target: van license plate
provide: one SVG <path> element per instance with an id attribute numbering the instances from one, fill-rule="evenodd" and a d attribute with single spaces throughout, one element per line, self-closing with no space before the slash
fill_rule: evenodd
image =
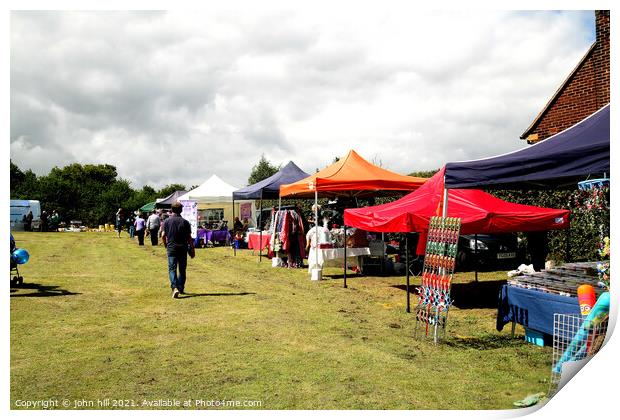
<path id="1" fill-rule="evenodd" d="M 498 253 L 497 256 L 498 259 L 505 259 L 516 258 L 516 252 L 510 252 L 508 253 Z"/>

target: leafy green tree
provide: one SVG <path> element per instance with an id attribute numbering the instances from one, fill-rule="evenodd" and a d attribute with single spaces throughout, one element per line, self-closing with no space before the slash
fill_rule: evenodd
<path id="1" fill-rule="evenodd" d="M 119 191 L 116 186 L 117 171 L 115 167 L 107 164 L 102 165 L 82 164 L 74 163 L 62 168 L 54 167 L 48 175 L 40 178 L 40 193 L 39 198 L 44 209 L 50 210 L 57 210 L 64 221 L 79 220 L 90 225 L 102 223 L 108 219 L 108 214 L 116 212 L 114 207 L 118 207 L 121 202 L 132 193 L 126 187 L 123 194 L 110 198 L 115 191 Z"/>
<path id="2" fill-rule="evenodd" d="M 164 198 L 168 196 L 176 191 L 181 190 L 187 191 L 185 185 L 173 183 L 165 186 L 157 192 L 157 197 L 155 198 Z"/>
<path id="3" fill-rule="evenodd" d="M 20 168 L 11 161 L 10 164 L 10 198 L 15 199 L 37 199 L 35 197 L 39 195 L 37 176 L 29 169 L 25 172 L 21 171 Z"/>
<path id="4" fill-rule="evenodd" d="M 408 174 L 408 176 L 416 177 L 429 178 L 436 174 L 439 170 L 438 168 L 437 170 L 417 171 Z"/>
<path id="5" fill-rule="evenodd" d="M 258 163 L 253 167 L 250 175 L 248 179 L 248 185 L 252 185 L 275 174 L 280 170 L 280 166 L 276 166 L 272 164 L 265 158 L 263 153 Z"/>
<path id="6" fill-rule="evenodd" d="M 142 187 L 142 189 L 137 191 L 133 190 L 131 197 L 124 201 L 121 205 L 122 208 L 129 211 L 133 211 L 138 209 L 147 203 L 154 202 L 158 196 L 157 192 L 151 187 L 146 185 Z"/>

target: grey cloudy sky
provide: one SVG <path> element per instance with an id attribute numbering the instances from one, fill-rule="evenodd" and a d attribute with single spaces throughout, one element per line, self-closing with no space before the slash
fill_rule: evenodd
<path id="1" fill-rule="evenodd" d="M 447 162 L 491 156 L 524 147 L 521 134 L 594 41 L 594 12 L 435 11 L 384 8 L 342 13 L 319 10 L 242 10 L 227 9 L 190 12 L 12 12 L 10 19 L 10 123 L 10 156 L 19 167 L 41 174 L 73 162 L 113 164 L 137 189 L 146 183 L 157 188 L 170 183 L 199 184 L 214 173 L 235 186 L 243 186 L 262 152 L 275 165 L 292 160 L 309 173 L 354 149 L 363 156 L 399 173 L 438 168 Z"/>

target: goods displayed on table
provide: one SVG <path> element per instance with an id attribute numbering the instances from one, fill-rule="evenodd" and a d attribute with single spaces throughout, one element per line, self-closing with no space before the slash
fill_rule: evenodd
<path id="1" fill-rule="evenodd" d="M 433 335 L 436 344 L 438 340 L 438 329 L 445 330 L 449 308 L 452 303 L 450 296 L 451 283 L 455 267 L 461 221 L 459 218 L 431 217 L 427 238 L 426 251 L 420 288 L 418 288 L 420 299 L 415 311 L 416 315 L 416 336 L 419 324 L 423 324 L 425 328 L 425 335 L 428 336 L 429 326 L 433 326 L 434 330 Z"/>
<path id="2" fill-rule="evenodd" d="M 583 284 L 588 284 L 593 287 L 597 295 L 603 292 L 604 288 L 599 285 L 599 281 L 597 269 L 597 262 L 579 262 L 577 263 L 567 263 L 561 266 L 520 276 L 509 278 L 507 283 L 511 286 L 529 289 L 537 290 L 542 292 L 556 294 L 571 297 L 577 297 L 577 291 L 579 286 Z"/>
<path id="3" fill-rule="evenodd" d="M 314 247 L 314 243 L 315 227 L 311 228 L 307 235 L 307 239 L 312 246 L 308 254 L 308 271 L 319 268 L 321 269 L 326 265 L 342 267 L 345 256 L 344 228 L 333 228 L 330 230 L 323 226 L 318 226 L 318 251 Z M 347 228 L 346 237 L 347 237 L 346 250 L 347 267 L 358 273 L 361 272 L 361 261 L 359 257 L 372 255 L 371 254 L 367 232 L 361 229 L 353 228 Z"/>

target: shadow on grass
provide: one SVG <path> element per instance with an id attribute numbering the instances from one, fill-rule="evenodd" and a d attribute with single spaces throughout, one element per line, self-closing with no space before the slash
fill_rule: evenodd
<path id="1" fill-rule="evenodd" d="M 77 295 L 81 293 L 72 292 L 64 289 L 59 289 L 59 286 L 47 285 L 42 285 L 34 283 L 24 283 L 20 285 L 11 285 L 11 297 L 51 297 L 58 296 Z M 26 293 L 17 293 L 21 290 L 33 290 L 32 292 Z"/>
<path id="2" fill-rule="evenodd" d="M 493 280 L 491 281 L 486 281 L 463 283 L 456 283 L 452 284 L 451 297 L 454 301 L 454 306 L 460 309 L 482 309 L 484 308 L 493 309 L 498 307 L 498 298 L 501 287 L 506 284 L 506 280 Z"/>
<path id="3" fill-rule="evenodd" d="M 179 296 L 178 299 L 183 299 L 195 297 L 216 296 L 237 296 L 254 295 L 257 293 L 253 292 L 237 292 L 225 293 L 221 292 L 223 293 L 189 293 Z"/>
<path id="4" fill-rule="evenodd" d="M 484 281 L 464 283 L 453 283 L 451 290 L 451 297 L 454 301 L 453 306 L 462 309 L 492 309 L 497 308 L 499 292 L 503 284 L 506 284 L 506 280 L 496 280 L 488 281 Z M 420 286 L 411 284 L 410 287 L 410 294 L 415 295 L 419 295 L 417 288 Z M 407 287 L 403 284 L 390 286 L 405 291 Z"/>
<path id="5" fill-rule="evenodd" d="M 446 346 L 458 349 L 466 349 L 489 350 L 514 347 L 519 347 L 523 345 L 523 338 L 514 338 L 504 335 L 486 335 L 481 337 L 467 337 L 463 338 L 457 337 L 453 337 L 446 339 L 445 344 Z"/>
<path id="6" fill-rule="evenodd" d="M 332 280 L 343 280 L 344 278 L 344 274 L 329 274 L 331 275 L 324 274 L 323 277 L 324 278 Z M 347 279 L 361 278 L 366 277 L 368 277 L 362 274 L 354 274 L 356 273 L 351 274 L 347 273 Z"/>

